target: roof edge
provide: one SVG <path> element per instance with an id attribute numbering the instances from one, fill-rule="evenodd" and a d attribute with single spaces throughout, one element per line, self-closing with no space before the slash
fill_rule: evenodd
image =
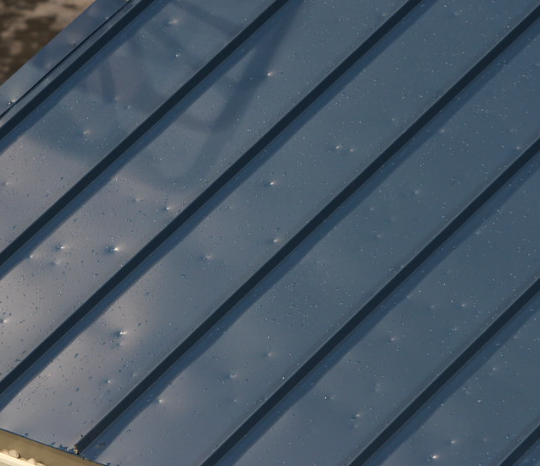
<path id="1" fill-rule="evenodd" d="M 13 104 L 22 98 L 29 92 L 88 38 L 128 3 L 129 0 L 96 0 L 27 62 L 0 86 L 0 118 L 11 109 Z"/>
<path id="2" fill-rule="evenodd" d="M 99 464 L 82 457 L 38 442 L 21 436 L 5 430 L 0 429 L 0 449 L 11 450 L 15 450 L 19 453 L 21 457 L 28 458 L 35 458 L 36 460 L 49 466 L 95 466 Z"/>

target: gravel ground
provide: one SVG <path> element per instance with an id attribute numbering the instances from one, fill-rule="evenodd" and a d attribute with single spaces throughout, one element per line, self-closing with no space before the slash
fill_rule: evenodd
<path id="1" fill-rule="evenodd" d="M 0 0 L 0 84 L 2 83 L 25 63 L 59 32 L 91 4 L 94 0 Z"/>

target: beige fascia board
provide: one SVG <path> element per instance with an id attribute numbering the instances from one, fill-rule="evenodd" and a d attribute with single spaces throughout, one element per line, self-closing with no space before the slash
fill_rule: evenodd
<path id="1" fill-rule="evenodd" d="M 99 464 L 75 455 L 26 438 L 0 428 L 0 450 L 16 450 L 22 458 L 33 458 L 38 462 L 45 464 L 47 466 L 99 466 Z M 29 466 L 28 462 L 19 460 L 8 455 L 1 454 L 0 459 L 0 466 Z"/>

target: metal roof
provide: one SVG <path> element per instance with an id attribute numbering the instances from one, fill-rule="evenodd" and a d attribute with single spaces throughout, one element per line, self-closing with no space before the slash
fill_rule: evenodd
<path id="1" fill-rule="evenodd" d="M 301 0 L 132 0 L 106 12 L 73 49 L 56 55 L 58 63 L 42 71 L 0 118 L 0 428 L 104 464 L 138 466 L 170 462 L 189 466 L 274 464 L 301 465 L 534 464 L 539 460 L 540 412 L 538 402 L 540 227 L 540 139 L 540 1 Z"/>

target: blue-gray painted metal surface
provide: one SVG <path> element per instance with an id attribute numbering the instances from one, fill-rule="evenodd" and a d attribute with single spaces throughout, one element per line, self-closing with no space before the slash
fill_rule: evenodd
<path id="1" fill-rule="evenodd" d="M 540 122 L 540 3 L 536 0 L 506 2 L 370 0 L 366 1 L 131 0 L 58 64 L 0 118 L 0 427 L 108 465 L 178 464 L 190 465 L 317 464 L 534 464 L 540 433 L 536 400 L 537 319 L 540 260 L 538 235 Z"/>

